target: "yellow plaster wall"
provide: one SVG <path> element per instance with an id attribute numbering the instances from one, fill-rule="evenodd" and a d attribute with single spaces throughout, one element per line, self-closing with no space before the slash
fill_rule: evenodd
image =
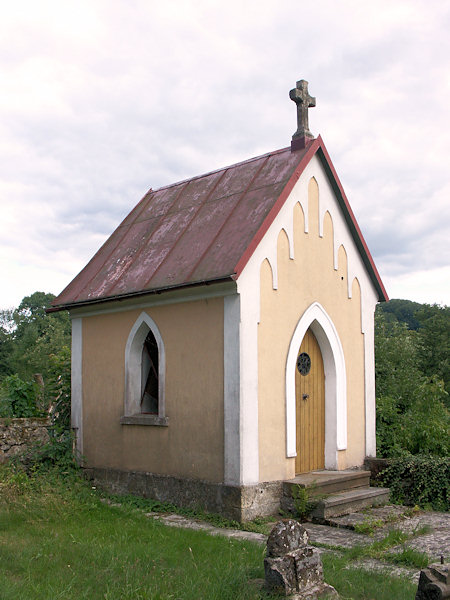
<path id="1" fill-rule="evenodd" d="M 158 326 L 165 346 L 166 358 L 166 415 L 169 419 L 169 427 L 121 425 L 119 421 L 124 411 L 124 362 L 126 342 L 131 328 L 143 309 L 92 316 L 83 318 L 83 431 L 84 452 L 88 466 L 108 467 L 126 470 L 135 470 L 208 480 L 215 482 L 223 481 L 223 298 L 215 298 L 149 308 L 145 310 Z"/>
<path id="2" fill-rule="evenodd" d="M 331 318 L 337 330 L 343 348 L 347 372 L 347 413 L 348 441 L 347 449 L 338 453 L 338 469 L 362 464 L 365 452 L 364 391 L 364 337 L 361 331 L 361 296 L 359 284 L 356 278 L 352 284 L 352 298 L 348 299 L 347 272 L 347 253 L 341 245 L 338 252 L 338 269 L 334 270 L 333 249 L 333 223 L 329 212 L 324 215 L 323 237 L 319 237 L 319 212 L 318 208 L 319 190 L 316 181 L 313 177 L 308 188 L 309 233 L 304 233 L 304 217 L 302 207 L 297 203 L 294 208 L 294 259 L 289 258 L 288 238 L 284 230 L 279 233 L 277 246 L 278 290 L 273 290 L 271 268 L 267 260 L 262 263 L 260 275 L 260 321 L 258 328 L 259 467 L 261 481 L 291 478 L 295 476 L 295 458 L 286 458 L 285 370 L 289 345 L 296 326 L 302 314 L 314 302 L 319 302 Z"/>

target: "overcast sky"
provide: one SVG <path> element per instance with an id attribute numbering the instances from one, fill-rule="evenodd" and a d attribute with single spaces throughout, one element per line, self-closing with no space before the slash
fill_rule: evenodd
<path id="1" fill-rule="evenodd" d="M 256 0 L 185 0 L 57 0 L 0 0 L 0 208 L 0 309 L 19 305 L 21 298 L 38 290 L 58 294 L 75 276 L 146 191 L 289 145 L 296 126 L 296 108 L 287 95 L 298 79 L 306 79 L 318 105 L 310 111 L 310 130 L 323 138 L 390 297 L 450 304 L 450 127 L 450 1 L 442 0 Z"/>

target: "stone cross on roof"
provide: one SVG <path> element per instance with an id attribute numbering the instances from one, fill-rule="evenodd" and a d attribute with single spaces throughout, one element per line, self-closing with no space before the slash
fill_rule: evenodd
<path id="1" fill-rule="evenodd" d="M 300 138 L 307 138 L 311 139 L 314 137 L 309 129 L 308 118 L 308 108 L 317 106 L 315 97 L 310 96 L 308 92 L 308 82 L 304 80 L 301 80 L 296 83 L 296 88 L 292 89 L 289 94 L 291 100 L 295 102 L 297 106 L 297 122 L 298 126 L 297 130 L 292 137 L 292 141 Z"/>

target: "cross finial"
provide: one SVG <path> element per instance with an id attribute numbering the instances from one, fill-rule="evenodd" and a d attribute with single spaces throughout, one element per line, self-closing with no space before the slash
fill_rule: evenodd
<path id="1" fill-rule="evenodd" d="M 313 139 L 313 136 L 309 129 L 308 118 L 308 108 L 317 106 L 315 97 L 310 96 L 308 92 L 308 82 L 304 80 L 301 80 L 296 83 L 296 88 L 292 89 L 289 94 L 291 100 L 295 102 L 297 106 L 297 130 L 292 137 L 293 142 L 296 142 L 296 146 L 301 147 L 305 147 L 307 139 Z"/>

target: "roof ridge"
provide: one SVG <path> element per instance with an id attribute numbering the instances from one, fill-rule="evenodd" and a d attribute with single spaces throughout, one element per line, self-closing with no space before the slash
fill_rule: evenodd
<path id="1" fill-rule="evenodd" d="M 291 152 L 291 147 L 286 147 L 277 150 L 268 152 L 264 154 L 253 157 L 227 166 L 210 171 L 205 173 L 181 180 L 172 184 L 165 185 L 155 189 L 150 188 L 153 193 L 157 192 L 184 184 L 188 182 L 196 180 L 205 177 L 242 165 L 268 157 L 287 151 Z"/>

